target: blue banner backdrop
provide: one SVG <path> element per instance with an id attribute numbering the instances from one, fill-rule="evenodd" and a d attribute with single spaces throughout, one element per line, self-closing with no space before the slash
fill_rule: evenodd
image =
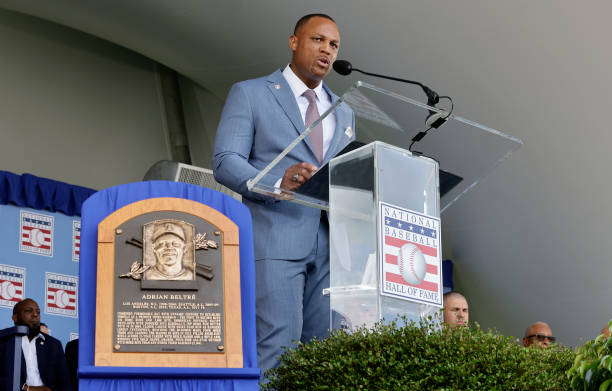
<path id="1" fill-rule="evenodd" d="M 30 297 L 38 303 L 41 309 L 41 321 L 47 324 L 51 334 L 65 343 L 78 335 L 78 311 L 80 215 L 82 202 L 94 192 L 93 190 L 27 174 L 19 175 L 0 170 L 0 329 L 13 326 L 11 317 L 14 305 L 23 298 Z"/>
<path id="2" fill-rule="evenodd" d="M 79 364 L 80 388 L 90 390 L 211 390 L 257 390 L 260 371 L 257 366 L 255 323 L 255 297 L 254 262 L 251 217 L 247 207 L 231 197 L 213 190 L 187 184 L 161 181 L 128 184 L 106 189 L 93 195 L 83 204 L 80 274 L 80 317 Z M 174 197 L 187 199 L 203 203 L 217 210 L 232 220 L 239 227 L 240 255 L 242 328 L 243 336 L 243 368 L 179 368 L 159 367 L 155 368 L 133 367 L 95 367 L 94 362 L 94 353 L 97 256 L 97 241 L 98 225 L 106 216 L 127 205 L 141 200 L 159 197 Z"/>

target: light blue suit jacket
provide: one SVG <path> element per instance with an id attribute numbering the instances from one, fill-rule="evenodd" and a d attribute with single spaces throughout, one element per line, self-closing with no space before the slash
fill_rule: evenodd
<path id="1" fill-rule="evenodd" d="M 305 130 L 305 125 L 292 91 L 282 74 L 281 69 L 268 76 L 234 84 L 228 95 L 217 132 L 213 155 L 213 172 L 218 182 L 243 195 L 243 201 L 250 209 L 253 221 L 255 259 L 270 259 L 293 260 L 306 257 L 313 248 L 320 221 L 320 210 L 265 196 L 248 191 L 246 181 L 253 178 L 277 156 L 300 134 Z M 328 150 L 325 154 L 323 164 L 332 158 L 354 138 L 354 131 L 344 133 L 349 126 L 354 130 L 354 114 L 347 104 L 343 103 L 336 110 L 336 128 Z M 318 165 L 309 137 L 305 137 L 268 175 L 261 180 L 272 187 L 290 165 L 304 162 Z M 338 98 L 324 84 L 334 103 Z"/>

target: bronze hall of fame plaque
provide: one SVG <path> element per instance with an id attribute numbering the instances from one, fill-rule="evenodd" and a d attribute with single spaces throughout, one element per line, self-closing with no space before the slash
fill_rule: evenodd
<path id="1" fill-rule="evenodd" d="M 115 255 L 114 343 L 112 348 L 116 351 L 141 352 L 216 352 L 224 350 L 223 319 L 222 248 L 216 241 L 205 239 L 196 242 L 196 238 L 218 238 L 222 243 L 222 235 L 218 228 L 201 218 L 186 213 L 165 211 L 148 213 L 132 218 L 116 228 Z"/>
<path id="2" fill-rule="evenodd" d="M 190 364 L 208 356 L 206 366 L 230 366 L 230 357 L 235 357 L 236 338 L 241 339 L 232 326 L 228 336 L 228 321 L 234 324 L 235 319 L 240 319 L 239 308 L 237 316 L 234 305 L 240 307 L 237 227 L 226 218 L 221 224 L 213 218 L 221 214 L 202 204 L 180 199 L 150 199 L 135 204 L 142 204 L 130 213 L 122 213 L 123 218 L 115 218 L 113 224 L 103 224 L 112 216 L 128 207 L 120 209 L 103 221 L 99 228 L 99 270 L 102 255 L 112 255 L 112 260 L 104 259 L 113 266 L 107 266 L 103 272 L 112 278 L 112 291 L 100 289 L 100 269 L 98 276 L 98 307 L 105 293 L 111 297 L 112 338 L 108 341 L 109 333 L 105 331 L 103 339 L 113 346 L 103 346 L 104 354 L 99 357 L 111 356 L 117 358 L 149 353 L 152 358 L 157 354 L 174 354 L 166 366 L 193 366 L 177 364 L 176 356 Z M 169 210 L 167 206 L 159 210 L 161 200 L 171 200 L 174 210 Z M 102 236 L 112 240 L 113 248 L 100 251 L 106 244 Z M 199 215 L 192 210 L 195 203 L 209 215 Z M 228 281 L 238 281 L 237 297 L 235 286 L 227 287 Z M 97 327 L 105 319 L 99 319 L 101 308 L 97 308 Z M 96 329 L 96 362 L 98 359 L 98 329 Z M 235 228 L 235 232 L 227 232 L 228 221 Z M 228 318 L 228 301 L 233 304 Z M 235 236 L 235 240 L 226 240 L 228 236 Z M 152 366 L 161 366 L 159 360 Z M 136 366 L 147 366 L 137 362 Z"/>

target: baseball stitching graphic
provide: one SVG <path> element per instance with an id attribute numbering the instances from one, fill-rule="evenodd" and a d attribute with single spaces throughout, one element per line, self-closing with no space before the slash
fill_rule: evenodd
<path id="1" fill-rule="evenodd" d="M 16 294 L 16 290 L 14 285 L 13 285 L 11 281 L 3 281 L 1 285 L 0 286 L 0 298 L 8 300 L 10 300 L 14 298 Z"/>
<path id="2" fill-rule="evenodd" d="M 412 285 L 419 285 L 424 279 L 426 272 L 426 263 L 423 255 L 416 245 L 410 243 L 406 243 L 400 248 L 399 261 L 400 273 L 403 279 L 408 283 Z"/>

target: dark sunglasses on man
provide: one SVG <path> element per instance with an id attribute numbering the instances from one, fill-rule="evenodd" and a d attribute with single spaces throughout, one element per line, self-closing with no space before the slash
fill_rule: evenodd
<path id="1" fill-rule="evenodd" d="M 534 334 L 526 337 L 528 339 L 534 337 L 540 342 L 543 342 L 547 340 L 552 343 L 553 343 L 556 341 L 556 337 L 552 336 L 549 336 L 541 334 Z"/>

